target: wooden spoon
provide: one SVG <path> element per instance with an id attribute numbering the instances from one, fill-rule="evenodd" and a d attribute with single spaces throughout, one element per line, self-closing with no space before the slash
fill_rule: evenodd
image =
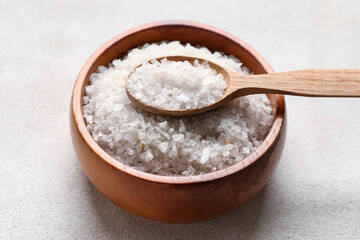
<path id="1" fill-rule="evenodd" d="M 226 68 L 204 59 L 185 56 L 167 56 L 166 58 L 171 61 L 189 61 L 192 65 L 197 58 L 201 64 L 204 61 L 208 61 L 210 67 L 222 74 L 228 86 L 225 91 L 223 97 L 214 103 L 200 108 L 186 109 L 164 109 L 148 105 L 140 101 L 134 97 L 126 86 L 126 90 L 130 100 L 143 110 L 153 113 L 163 115 L 175 116 L 179 117 L 184 116 L 194 115 L 208 111 L 217 108 L 234 99 L 244 95 L 265 93 L 272 94 L 281 94 L 312 97 L 360 97 L 360 69 L 314 69 L 255 75 L 244 75 L 236 73 Z M 155 59 L 159 61 L 165 57 Z M 140 66 L 139 64 L 134 70 Z"/>

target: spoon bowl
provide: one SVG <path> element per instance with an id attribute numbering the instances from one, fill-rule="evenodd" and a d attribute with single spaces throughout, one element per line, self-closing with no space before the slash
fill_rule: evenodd
<path id="1" fill-rule="evenodd" d="M 225 90 L 224 95 L 218 100 L 214 103 L 200 108 L 184 109 L 169 109 L 161 108 L 154 106 L 148 104 L 137 99 L 128 88 L 128 85 L 126 85 L 126 91 L 128 96 L 130 100 L 134 103 L 140 108 L 148 112 L 160 115 L 167 115 L 171 116 L 180 117 L 194 115 L 212 110 L 223 105 L 230 100 L 234 99 L 231 93 L 231 88 L 229 88 L 230 84 L 230 77 L 229 73 L 232 71 L 230 69 L 223 67 L 215 63 L 201 58 L 196 58 L 189 56 L 179 56 L 173 55 L 175 56 L 169 56 L 157 58 L 147 61 L 150 62 L 154 60 L 160 61 L 165 58 L 170 61 L 187 61 L 193 65 L 195 60 L 197 60 L 201 63 L 207 61 L 210 67 L 215 70 L 218 74 L 222 74 L 223 78 L 226 82 L 228 86 Z M 135 70 L 143 65 L 141 64 L 134 68 L 134 69 L 129 75 L 127 79 L 129 79 L 132 74 Z"/>

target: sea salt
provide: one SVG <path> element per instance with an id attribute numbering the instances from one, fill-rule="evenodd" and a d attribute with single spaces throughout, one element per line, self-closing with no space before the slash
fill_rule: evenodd
<path id="1" fill-rule="evenodd" d="M 226 168 L 246 157 L 258 148 L 265 138 L 270 129 L 273 122 L 272 108 L 266 95 L 252 95 L 239 98 L 218 109 L 195 116 L 179 118 L 161 116 L 148 113 L 136 107 L 128 98 L 125 87 L 126 79 L 135 67 L 150 60 L 168 55 L 188 55 L 209 60 L 241 74 L 250 74 L 249 70 L 241 65 L 240 59 L 217 52 L 211 53 L 206 47 L 194 47 L 189 44 L 183 45 L 176 41 L 147 44 L 129 51 L 123 59 L 116 59 L 107 67 L 99 67 L 96 73 L 92 74 L 90 79 L 91 83 L 86 89 L 83 111 L 88 130 L 93 138 L 104 151 L 115 159 L 138 170 L 161 175 L 178 175 L 188 176 L 212 172 Z M 187 93 L 177 95 L 181 102 L 187 101 Z M 150 92 L 155 93 L 157 89 L 151 88 Z M 205 95 L 209 95 L 208 90 L 205 89 Z M 164 96 L 161 101 L 167 101 Z"/>
<path id="2" fill-rule="evenodd" d="M 213 69 L 209 65 L 207 61 L 201 63 L 196 59 L 193 65 L 187 61 L 169 61 L 165 58 L 160 61 L 154 60 L 144 63 L 133 72 L 128 79 L 127 86 L 131 94 L 139 101 L 151 106 L 167 109 L 189 109 L 198 108 L 212 104 L 222 97 L 227 86 L 227 82 L 223 79 L 223 75 L 219 74 Z"/>
<path id="3" fill-rule="evenodd" d="M 158 147 L 161 152 L 164 153 L 167 151 L 169 143 L 167 142 L 164 142 L 160 143 Z"/>
<path id="4" fill-rule="evenodd" d="M 202 154 L 200 160 L 200 164 L 202 164 L 206 163 L 209 159 L 210 157 L 210 153 L 211 149 L 209 147 L 205 147 L 202 152 Z"/>

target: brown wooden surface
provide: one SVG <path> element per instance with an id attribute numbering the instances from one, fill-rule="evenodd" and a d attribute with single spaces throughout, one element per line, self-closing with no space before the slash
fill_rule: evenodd
<path id="1" fill-rule="evenodd" d="M 147 24 L 131 29 L 111 39 L 97 50 L 87 61 L 79 74 L 73 90 L 70 113 L 70 125 L 73 144 L 79 160 L 86 175 L 96 188 L 107 198 L 127 211 L 142 217 L 158 221 L 180 223 L 200 221 L 220 216 L 242 205 L 252 198 L 265 186 L 273 172 L 280 158 L 284 145 L 286 128 L 285 107 L 284 97 L 280 95 L 268 95 L 276 115 L 274 123 L 269 134 L 262 145 L 252 154 L 242 161 L 226 169 L 212 173 L 190 177 L 178 177 L 160 176 L 138 171 L 123 164 L 112 158 L 101 149 L 92 138 L 86 128 L 82 113 L 82 98 L 85 92 L 85 87 L 90 83 L 89 76 L 101 65 L 106 65 L 114 59 L 121 57 L 130 49 L 148 42 L 154 42 L 162 40 L 179 40 L 184 43 L 199 44 L 206 46 L 211 50 L 221 50 L 228 54 L 233 54 L 242 60 L 246 66 L 256 73 L 268 73 L 273 72 L 268 63 L 253 49 L 241 40 L 221 30 L 202 24 L 183 21 L 167 21 Z"/>
<path id="2" fill-rule="evenodd" d="M 200 108 L 186 109 L 167 109 L 155 107 L 142 102 L 135 98 L 130 91 L 126 87 L 126 91 L 131 101 L 144 110 L 156 114 L 180 117 L 194 115 L 212 110 L 223 105 L 231 100 L 241 96 L 253 94 L 281 94 L 312 97 L 360 97 L 360 69 L 311 69 L 286 72 L 251 75 L 245 75 L 236 73 L 226 68 L 216 64 L 208 60 L 195 57 L 177 55 L 179 56 L 166 56 L 155 59 L 159 61 L 165 57 L 171 61 L 189 61 L 192 65 L 197 58 L 201 62 L 208 61 L 209 66 L 224 76 L 224 80 L 227 82 L 228 86 L 225 91 L 223 97 L 214 103 Z"/>
<path id="3" fill-rule="evenodd" d="M 304 70 L 256 75 L 241 75 L 234 73 L 230 73 L 230 92 L 234 92 L 238 97 L 246 94 L 267 93 L 282 94 L 299 96 L 318 97 L 360 97 L 360 69 L 310 69 Z"/>

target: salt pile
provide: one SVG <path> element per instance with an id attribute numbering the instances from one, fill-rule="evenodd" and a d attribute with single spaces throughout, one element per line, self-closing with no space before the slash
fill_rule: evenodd
<path id="1" fill-rule="evenodd" d="M 130 76 L 128 80 L 127 86 L 132 95 L 138 100 L 148 105 L 166 109 L 191 109 L 206 106 L 214 103 L 222 97 L 227 84 L 222 75 L 218 73 L 209 66 L 208 62 L 205 61 L 200 64 L 198 60 L 195 60 L 193 65 L 187 61 L 169 61 L 165 58 L 160 61 L 154 60 L 145 63 L 136 69 Z"/>
<path id="2" fill-rule="evenodd" d="M 181 118 L 159 116 L 145 112 L 135 106 L 129 99 L 126 93 L 125 82 L 127 77 L 135 67 L 149 60 L 169 55 L 187 55 L 205 59 L 226 67 L 238 73 L 249 74 L 249 70 L 234 56 L 228 56 L 218 52 L 211 53 L 206 47 L 195 47 L 188 44 L 184 45 L 176 42 L 163 42 L 156 44 L 147 44 L 133 49 L 122 59 L 116 59 L 107 67 L 101 66 L 90 78 L 91 84 L 86 87 L 86 94 L 84 98 L 83 112 L 87 127 L 93 138 L 110 156 L 127 165 L 146 172 L 162 175 L 181 175 L 185 176 L 208 173 L 228 167 L 240 161 L 258 148 L 265 138 L 271 127 L 273 120 L 272 111 L 269 100 L 265 95 L 252 95 L 243 97 L 230 102 L 224 107 L 200 115 Z"/>

